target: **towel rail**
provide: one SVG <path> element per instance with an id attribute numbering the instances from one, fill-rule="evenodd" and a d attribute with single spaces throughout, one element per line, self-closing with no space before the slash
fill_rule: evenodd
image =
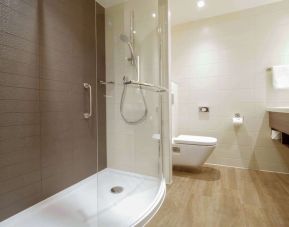
<path id="1" fill-rule="evenodd" d="M 154 92 L 167 92 L 168 90 L 167 88 L 160 86 L 155 85 L 153 84 L 140 82 L 132 80 L 130 80 L 123 83 L 116 83 L 112 81 L 107 81 L 109 82 L 103 81 L 97 81 L 102 85 L 116 85 L 114 84 L 120 85 L 124 85 L 122 84 L 128 85 L 132 85 L 136 86 L 153 91 Z"/>

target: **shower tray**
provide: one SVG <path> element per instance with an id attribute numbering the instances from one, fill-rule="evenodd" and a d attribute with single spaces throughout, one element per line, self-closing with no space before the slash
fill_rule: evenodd
<path id="1" fill-rule="evenodd" d="M 125 227 L 132 226 L 142 226 L 150 220 L 160 207 L 164 199 L 166 188 L 164 179 L 160 182 L 157 178 L 108 168 L 84 180 L 23 211 L 0 223 L 0 227 L 14 227 L 18 226 L 25 227 L 91 227 L 97 226 L 100 227 L 121 226 Z M 121 187 L 123 190 L 118 193 L 114 193 L 110 190 L 116 186 Z"/>

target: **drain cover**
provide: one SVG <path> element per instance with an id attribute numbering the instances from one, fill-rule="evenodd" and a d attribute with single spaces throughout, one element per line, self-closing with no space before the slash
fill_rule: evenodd
<path id="1" fill-rule="evenodd" d="M 120 186 L 116 186 L 112 188 L 111 189 L 110 191 L 115 194 L 119 194 L 119 193 L 123 192 L 124 188 Z"/>

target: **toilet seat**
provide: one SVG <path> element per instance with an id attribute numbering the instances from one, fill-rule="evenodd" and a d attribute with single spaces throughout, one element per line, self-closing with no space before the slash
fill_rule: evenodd
<path id="1" fill-rule="evenodd" d="M 197 145 L 204 146 L 215 146 L 217 143 L 217 139 L 212 137 L 195 136 L 187 135 L 181 135 L 173 139 L 174 143 L 177 144 Z"/>

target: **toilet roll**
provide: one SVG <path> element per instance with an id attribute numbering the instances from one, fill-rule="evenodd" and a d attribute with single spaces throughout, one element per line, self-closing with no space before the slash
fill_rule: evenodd
<path id="1" fill-rule="evenodd" d="M 281 132 L 273 130 L 271 132 L 271 136 L 272 140 L 280 140 L 281 138 L 281 134 L 282 136 Z"/>
<path id="2" fill-rule="evenodd" d="M 238 126 L 242 125 L 244 121 L 243 117 L 233 117 L 233 124 L 237 126 Z"/>

